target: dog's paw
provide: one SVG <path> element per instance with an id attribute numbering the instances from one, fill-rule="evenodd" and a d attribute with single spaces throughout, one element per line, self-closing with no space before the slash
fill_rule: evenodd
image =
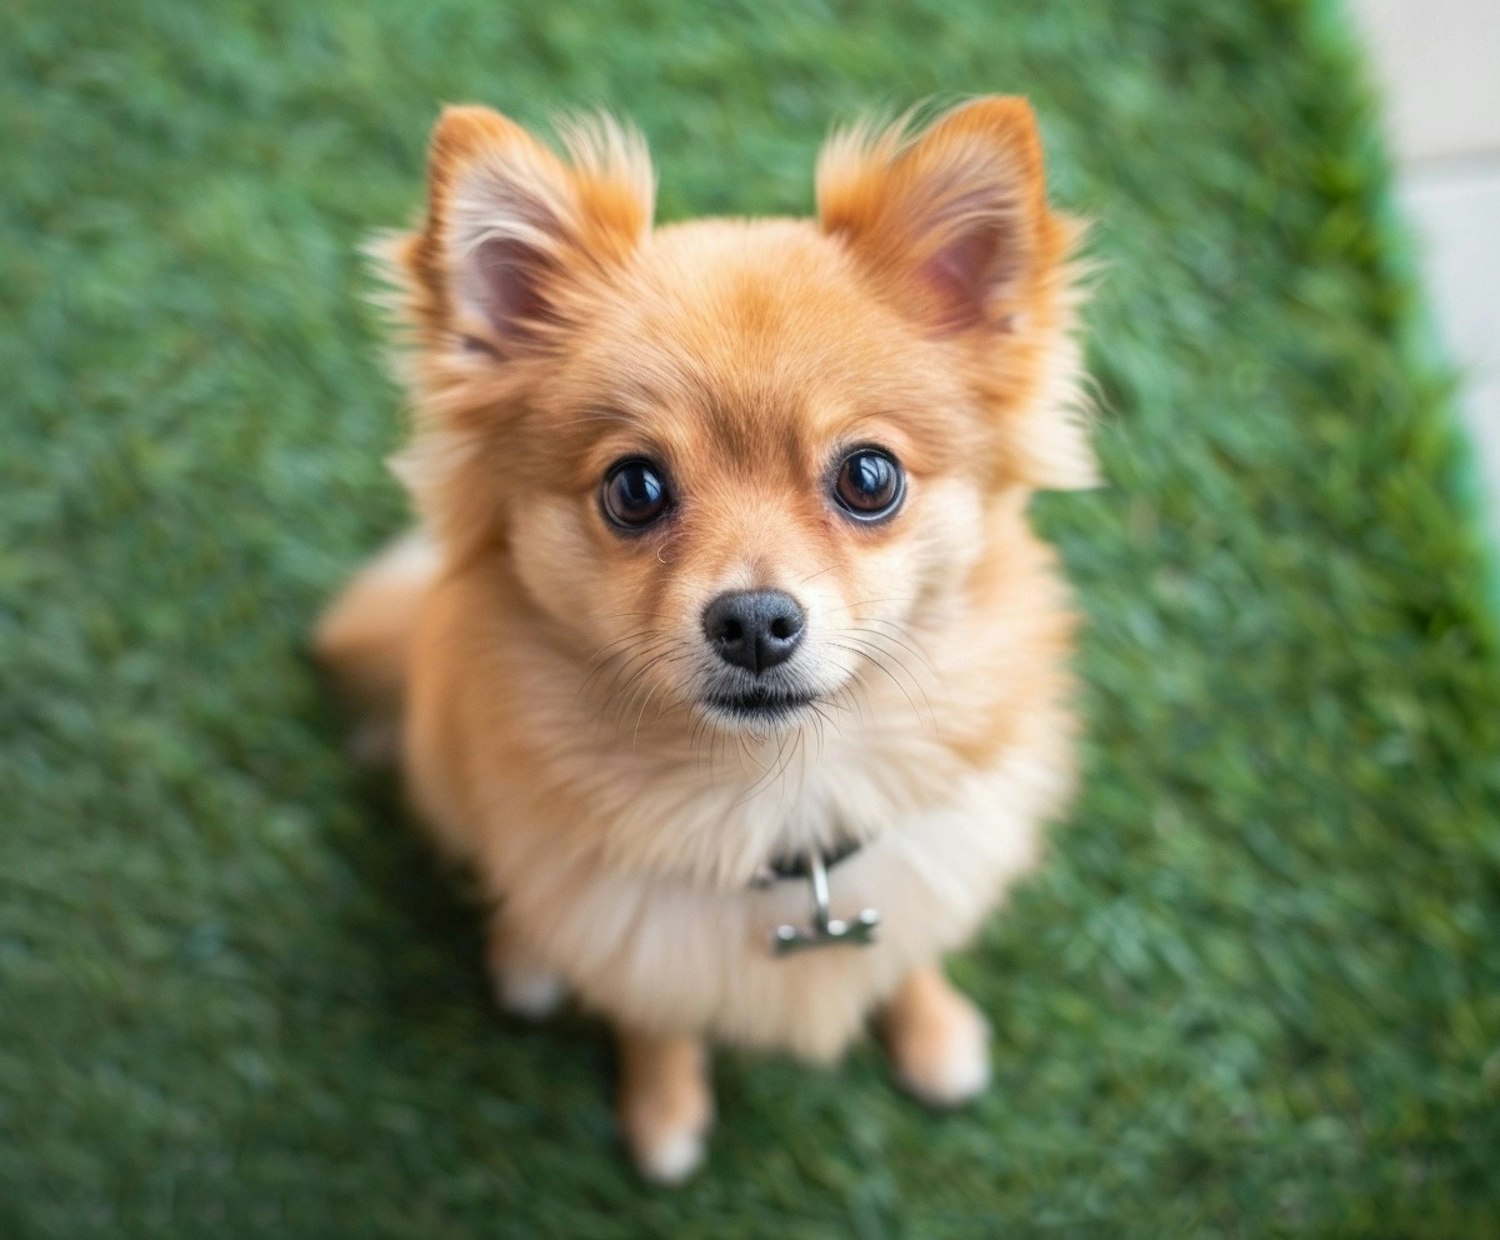
<path id="1" fill-rule="evenodd" d="M 497 1002 L 507 1014 L 529 1021 L 542 1021 L 556 1014 L 567 1000 L 567 986 L 558 974 L 544 968 L 497 964 L 492 967 L 492 983 Z"/>
<path id="2" fill-rule="evenodd" d="M 503 1012 L 527 1021 L 541 1021 L 555 1014 L 567 1000 L 567 988 L 563 977 L 547 966 L 517 938 L 508 934 L 497 916 L 490 924 L 486 955 L 486 963 L 496 1001 Z"/>
<path id="3" fill-rule="evenodd" d="M 937 987 L 924 986 L 919 1000 L 902 1003 L 891 1014 L 886 1026 L 887 1049 L 895 1079 L 906 1091 L 931 1107 L 952 1108 L 971 1100 L 987 1088 L 990 1078 L 988 1023 L 967 998 L 943 982 Z"/>
<path id="4" fill-rule="evenodd" d="M 699 1130 L 677 1128 L 639 1136 L 628 1136 L 632 1157 L 640 1173 L 649 1181 L 665 1186 L 676 1186 L 687 1180 L 702 1164 L 706 1150 L 706 1126 Z"/>
<path id="5" fill-rule="evenodd" d="M 622 1066 L 619 1124 L 633 1161 L 644 1178 L 662 1185 L 681 1184 L 703 1163 L 707 1138 L 714 1116 L 713 1097 L 706 1069 L 706 1054 L 701 1044 L 690 1038 L 640 1039 L 627 1040 Z"/>

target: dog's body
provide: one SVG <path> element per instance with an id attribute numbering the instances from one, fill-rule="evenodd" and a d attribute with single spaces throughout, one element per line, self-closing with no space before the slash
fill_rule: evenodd
<path id="1" fill-rule="evenodd" d="M 416 337 L 414 381 L 423 422 L 404 470 L 425 516 L 425 530 L 372 564 L 324 619 L 319 648 L 376 715 L 399 721 L 404 768 L 418 812 L 448 851 L 473 866 L 496 901 L 490 953 L 503 999 L 538 1014 L 567 990 L 617 1025 L 623 1042 L 622 1120 L 643 1170 L 669 1180 L 694 1166 L 711 1110 L 700 1048 L 706 1038 L 832 1058 L 881 1006 L 898 1075 L 923 1098 L 953 1103 L 985 1083 L 984 1023 L 936 970 L 1038 857 L 1042 824 L 1062 806 L 1073 770 L 1066 664 L 1072 622 L 1049 552 L 1028 529 L 1024 503 L 1034 487 L 1088 482 L 1088 450 L 1068 407 L 1076 370 L 1066 256 L 1074 230 L 1046 210 L 1031 114 L 1017 101 L 987 100 L 948 115 L 916 143 L 894 133 L 837 141 L 820 167 L 820 221 L 706 222 L 652 231 L 645 155 L 612 127 L 576 140 L 570 169 L 505 120 L 473 108 L 449 112 L 435 137 L 428 223 L 394 251 Z M 833 915 L 880 911 L 875 942 L 772 955 L 775 929 L 809 919 L 806 879 L 762 880 L 771 862 L 859 846 L 830 870 Z"/>

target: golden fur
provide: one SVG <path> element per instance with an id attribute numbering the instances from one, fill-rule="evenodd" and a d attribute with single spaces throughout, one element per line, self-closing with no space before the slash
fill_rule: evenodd
<path id="1" fill-rule="evenodd" d="M 491 960 L 512 1006 L 541 1010 L 565 988 L 621 1031 L 623 1127 L 644 1171 L 671 1180 L 692 1169 L 711 1113 L 701 1042 L 719 1040 L 833 1058 L 880 1008 L 899 1079 L 931 1102 L 954 1102 L 984 1085 L 984 1024 L 937 970 L 1039 857 L 1043 823 L 1061 807 L 1073 777 L 1067 658 L 1073 623 L 1050 551 L 1031 533 L 1024 508 L 1033 489 L 1088 485 L 1093 471 L 1077 401 L 1072 222 L 1048 210 L 1036 126 L 1024 101 L 993 98 L 958 107 L 927 128 L 856 129 L 834 136 L 818 163 L 818 219 L 710 220 L 652 229 L 653 176 L 642 141 L 607 120 L 567 129 L 566 162 L 513 123 L 481 108 L 449 108 L 432 139 L 428 212 L 421 228 L 384 246 L 409 341 L 404 360 L 418 418 L 413 444 L 398 465 L 421 515 L 421 530 L 361 574 L 320 625 L 319 650 L 372 716 L 399 725 L 403 769 L 418 813 L 445 850 L 473 867 L 494 901 Z M 818 701 L 786 724 L 738 729 L 696 705 L 709 669 L 700 615 L 722 590 L 769 588 L 794 594 L 808 617 L 798 668 Z M 807 919 L 805 884 L 751 885 L 769 859 L 854 838 L 868 843 L 833 871 L 834 913 L 880 909 L 879 942 L 774 959 L 767 948 L 775 925 Z M 872 442 L 892 451 L 908 472 L 905 504 L 883 525 L 851 523 L 830 505 L 826 471 L 839 449 Z M 677 500 L 670 522 L 624 538 L 600 515 L 599 482 L 613 461 L 643 453 L 667 465 Z"/>

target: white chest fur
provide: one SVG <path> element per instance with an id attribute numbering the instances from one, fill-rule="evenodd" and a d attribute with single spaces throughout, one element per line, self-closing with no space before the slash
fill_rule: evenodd
<path id="1" fill-rule="evenodd" d="M 797 879 L 759 888 L 742 878 L 714 883 L 692 873 L 547 858 L 546 850 L 526 848 L 505 880 L 506 915 L 545 962 L 564 976 L 587 1005 L 635 1029 L 706 1033 L 724 1041 L 784 1048 L 819 1059 L 837 1054 L 905 973 L 964 943 L 1014 880 L 1035 865 L 1043 822 L 1066 789 L 1067 772 L 1038 754 L 1015 753 L 995 769 L 961 778 L 937 806 L 897 820 L 890 798 L 871 797 L 869 785 L 841 784 L 882 819 L 869 843 L 831 871 L 830 892 L 832 915 L 849 918 L 867 906 L 878 909 L 882 922 L 873 946 L 843 946 L 786 957 L 773 955 L 770 944 L 779 924 L 805 922 L 809 909 L 808 884 Z M 822 837 L 830 826 L 827 815 L 849 809 L 848 798 L 813 789 L 787 808 L 796 832 Z M 759 835 L 766 831 L 709 801 L 686 827 Z"/>

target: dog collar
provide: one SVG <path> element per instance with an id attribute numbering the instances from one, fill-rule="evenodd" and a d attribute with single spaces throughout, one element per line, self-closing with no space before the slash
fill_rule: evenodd
<path id="1" fill-rule="evenodd" d="M 850 921 L 831 917 L 828 871 L 860 850 L 862 843 L 845 843 L 829 854 L 816 849 L 795 857 L 773 859 L 756 882 L 756 886 L 769 886 L 778 881 L 805 878 L 809 884 L 812 901 L 812 923 L 805 928 L 783 923 L 772 933 L 771 954 L 780 957 L 811 948 L 847 945 L 869 946 L 875 942 L 874 933 L 880 922 L 878 910 L 866 908 Z"/>
<path id="2" fill-rule="evenodd" d="M 811 875 L 811 853 L 804 852 L 795 854 L 785 854 L 772 858 L 753 881 L 756 886 L 769 886 L 778 881 L 794 879 L 809 879 Z M 864 842 L 847 840 L 830 850 L 819 850 L 817 855 L 826 871 L 830 871 L 842 862 L 859 852 L 864 846 Z"/>

